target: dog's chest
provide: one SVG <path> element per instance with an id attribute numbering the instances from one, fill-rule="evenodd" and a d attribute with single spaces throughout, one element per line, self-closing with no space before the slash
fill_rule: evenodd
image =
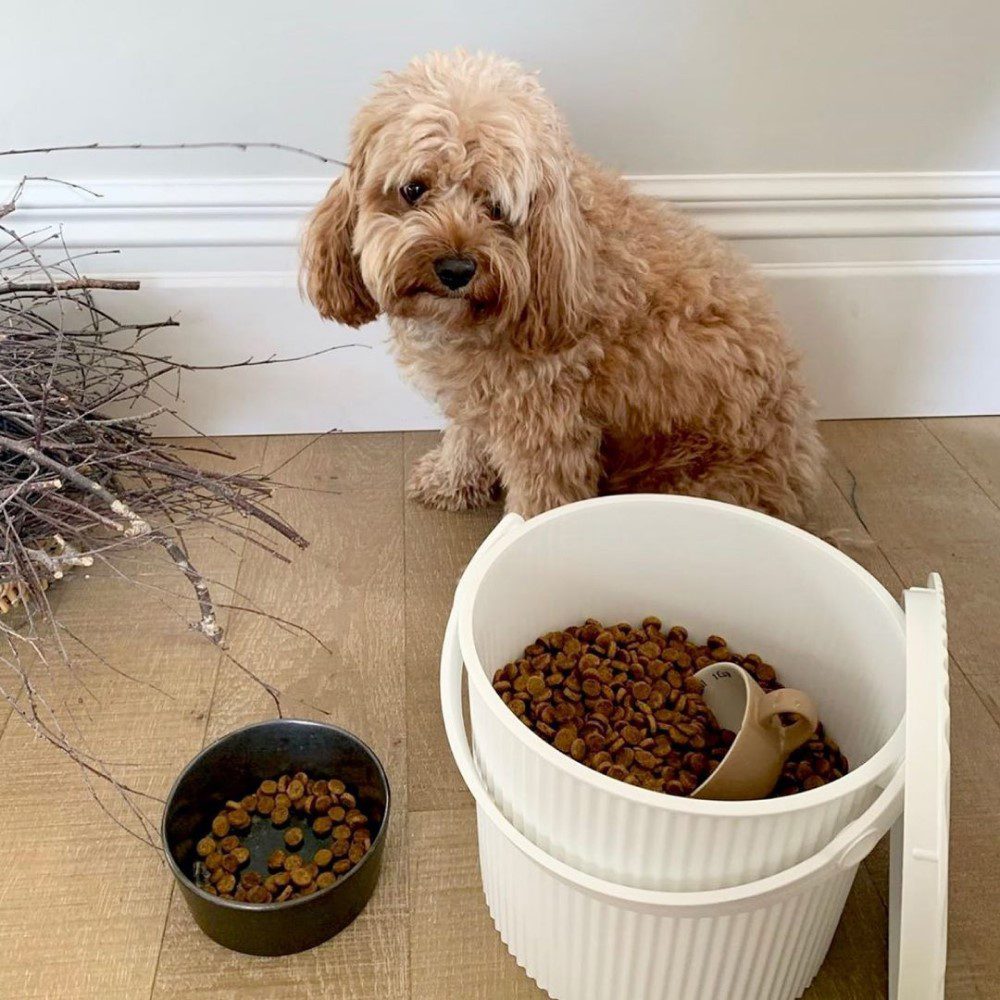
<path id="1" fill-rule="evenodd" d="M 590 369 L 580 356 L 527 354 L 513 350 L 491 338 L 458 337 L 446 331 L 426 327 L 411 321 L 392 322 L 394 354 L 410 381 L 424 394 L 435 401 L 450 419 L 487 422 L 498 410 L 515 411 L 539 395 L 580 390 L 589 378 Z"/>

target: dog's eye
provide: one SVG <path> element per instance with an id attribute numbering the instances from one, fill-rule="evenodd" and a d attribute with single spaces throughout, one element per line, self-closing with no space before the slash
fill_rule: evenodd
<path id="1" fill-rule="evenodd" d="M 495 202 L 487 202 L 486 207 L 487 213 L 492 221 L 501 221 L 504 217 L 504 212 L 502 206 Z"/>
<path id="2" fill-rule="evenodd" d="M 410 181 L 400 187 L 400 193 L 402 197 L 408 204 L 413 205 L 418 201 L 427 190 L 427 186 L 423 183 L 419 181 Z"/>

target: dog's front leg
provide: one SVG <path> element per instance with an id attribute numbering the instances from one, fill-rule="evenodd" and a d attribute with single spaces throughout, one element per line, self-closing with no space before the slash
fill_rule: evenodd
<path id="1" fill-rule="evenodd" d="M 481 507 L 490 503 L 497 495 L 498 477 L 488 460 L 484 440 L 478 432 L 459 424 L 451 424 L 446 428 L 440 444 L 422 457 L 414 465 L 408 484 L 408 495 L 429 507 L 449 511 L 457 511 Z"/>
<path id="2" fill-rule="evenodd" d="M 565 504 L 596 496 L 600 474 L 600 432 L 583 424 L 582 420 L 553 427 L 535 427 L 529 418 L 511 427 L 506 433 L 491 442 L 493 458 L 507 493 L 506 509 L 527 518 Z"/>

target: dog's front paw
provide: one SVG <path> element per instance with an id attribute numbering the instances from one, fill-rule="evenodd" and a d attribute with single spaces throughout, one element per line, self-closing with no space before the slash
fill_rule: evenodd
<path id="1" fill-rule="evenodd" d="M 414 464 L 407 486 L 407 496 L 431 508 L 454 512 L 486 506 L 496 499 L 498 484 L 489 468 L 455 469 L 445 462 L 440 445 L 426 454 Z"/>

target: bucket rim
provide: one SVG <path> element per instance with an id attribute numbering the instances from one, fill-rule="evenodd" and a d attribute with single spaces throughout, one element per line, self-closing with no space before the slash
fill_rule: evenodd
<path id="1" fill-rule="evenodd" d="M 464 724 L 461 691 L 461 653 L 457 640 L 454 610 L 447 625 L 441 656 L 440 689 L 443 721 L 452 755 L 477 807 L 478 839 L 482 842 L 484 822 L 490 826 L 523 856 L 569 888 L 616 906 L 656 913 L 669 909 L 676 916 L 713 916 L 760 907 L 776 897 L 800 892 L 839 874 L 853 873 L 903 811 L 904 767 L 902 760 L 885 782 L 879 785 L 876 797 L 859 817 L 844 827 L 826 845 L 798 863 L 773 874 L 734 886 L 694 890 L 672 890 L 650 889 L 627 885 L 589 874 L 551 855 L 515 827 L 493 800 L 475 765 Z"/>
<path id="2" fill-rule="evenodd" d="M 802 529 L 765 514 L 719 501 L 694 497 L 654 494 L 632 494 L 588 499 L 556 508 L 526 521 L 508 516 L 475 553 L 455 590 L 454 609 L 457 615 L 458 637 L 471 689 L 496 720 L 523 746 L 573 781 L 592 787 L 595 791 L 666 813 L 734 818 L 747 818 L 794 814 L 825 806 L 875 783 L 902 760 L 905 746 L 905 719 L 903 715 L 888 740 L 869 758 L 840 778 L 821 787 L 779 798 L 744 801 L 704 800 L 673 796 L 623 783 L 577 763 L 528 730 L 506 707 L 490 683 L 476 649 L 472 625 L 472 613 L 476 595 L 485 576 L 503 552 L 554 522 L 597 507 L 651 504 L 667 507 L 695 506 L 718 510 L 722 515 L 769 526 L 799 539 L 833 559 L 863 583 L 890 614 L 898 628 L 901 645 L 905 647 L 905 615 L 901 606 L 872 574 L 838 549 Z"/>

